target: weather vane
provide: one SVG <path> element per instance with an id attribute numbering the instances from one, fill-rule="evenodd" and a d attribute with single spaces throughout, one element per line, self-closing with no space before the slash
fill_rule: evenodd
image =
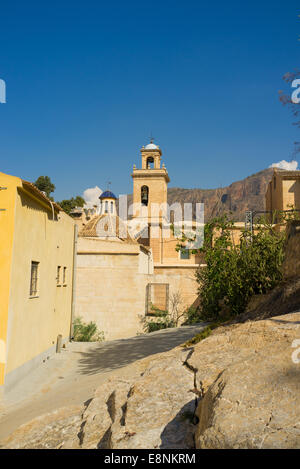
<path id="1" fill-rule="evenodd" d="M 111 181 L 107 181 L 107 191 L 111 190 L 110 189 Z"/>
<path id="2" fill-rule="evenodd" d="M 150 143 L 153 143 L 154 139 L 154 136 L 152 135 L 152 131 L 150 134 L 149 140 L 150 138 Z"/>

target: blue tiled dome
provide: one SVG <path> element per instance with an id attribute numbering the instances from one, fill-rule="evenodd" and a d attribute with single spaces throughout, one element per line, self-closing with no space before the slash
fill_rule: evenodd
<path id="1" fill-rule="evenodd" d="M 102 193 L 99 198 L 100 200 L 103 199 L 108 198 L 117 199 L 117 197 L 110 191 L 106 191 Z"/>

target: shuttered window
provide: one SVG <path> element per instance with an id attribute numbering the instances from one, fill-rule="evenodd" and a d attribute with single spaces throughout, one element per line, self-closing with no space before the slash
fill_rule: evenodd
<path id="1" fill-rule="evenodd" d="M 38 276 L 39 262 L 33 261 L 31 263 L 31 271 L 30 290 L 30 296 L 37 296 L 38 292 Z"/>

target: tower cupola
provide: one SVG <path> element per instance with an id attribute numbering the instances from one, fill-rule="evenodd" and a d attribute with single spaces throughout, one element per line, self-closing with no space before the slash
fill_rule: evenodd
<path id="1" fill-rule="evenodd" d="M 115 215 L 116 213 L 116 202 L 117 198 L 111 191 L 107 190 L 101 194 L 99 198 L 100 200 L 100 215 L 106 214 L 110 214 Z"/>
<path id="2" fill-rule="evenodd" d="M 141 149 L 142 161 L 142 169 L 160 169 L 161 161 L 161 157 L 162 153 L 158 145 L 157 145 L 153 143 L 153 139 L 151 137 L 150 143 L 145 146 L 144 145 Z"/>

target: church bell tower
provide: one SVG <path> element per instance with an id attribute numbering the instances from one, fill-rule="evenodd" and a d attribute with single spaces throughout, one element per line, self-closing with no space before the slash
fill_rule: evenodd
<path id="1" fill-rule="evenodd" d="M 148 218 L 150 221 L 154 221 L 153 219 L 161 216 L 155 213 L 154 203 L 156 206 L 167 203 L 167 185 L 170 180 L 164 164 L 161 167 L 161 158 L 162 152 L 158 145 L 154 144 L 152 138 L 150 144 L 142 147 L 141 152 L 142 165 L 141 169 L 137 169 L 134 164 L 132 176 L 133 180 L 133 198 L 134 210 L 133 217 L 136 217 L 144 219 Z"/>
<path id="2" fill-rule="evenodd" d="M 161 165 L 161 160 L 162 152 L 158 145 L 154 144 L 152 138 L 149 144 L 141 148 L 141 153 L 142 167 L 139 169 L 134 165 L 132 176 L 133 180 L 133 218 L 136 222 L 140 222 L 142 227 L 147 227 L 144 244 L 152 248 L 155 261 L 160 262 L 161 257 L 160 252 L 161 250 L 159 246 L 162 242 L 162 228 L 165 218 L 165 213 L 167 202 L 167 186 L 170 180 L 164 164 Z"/>

